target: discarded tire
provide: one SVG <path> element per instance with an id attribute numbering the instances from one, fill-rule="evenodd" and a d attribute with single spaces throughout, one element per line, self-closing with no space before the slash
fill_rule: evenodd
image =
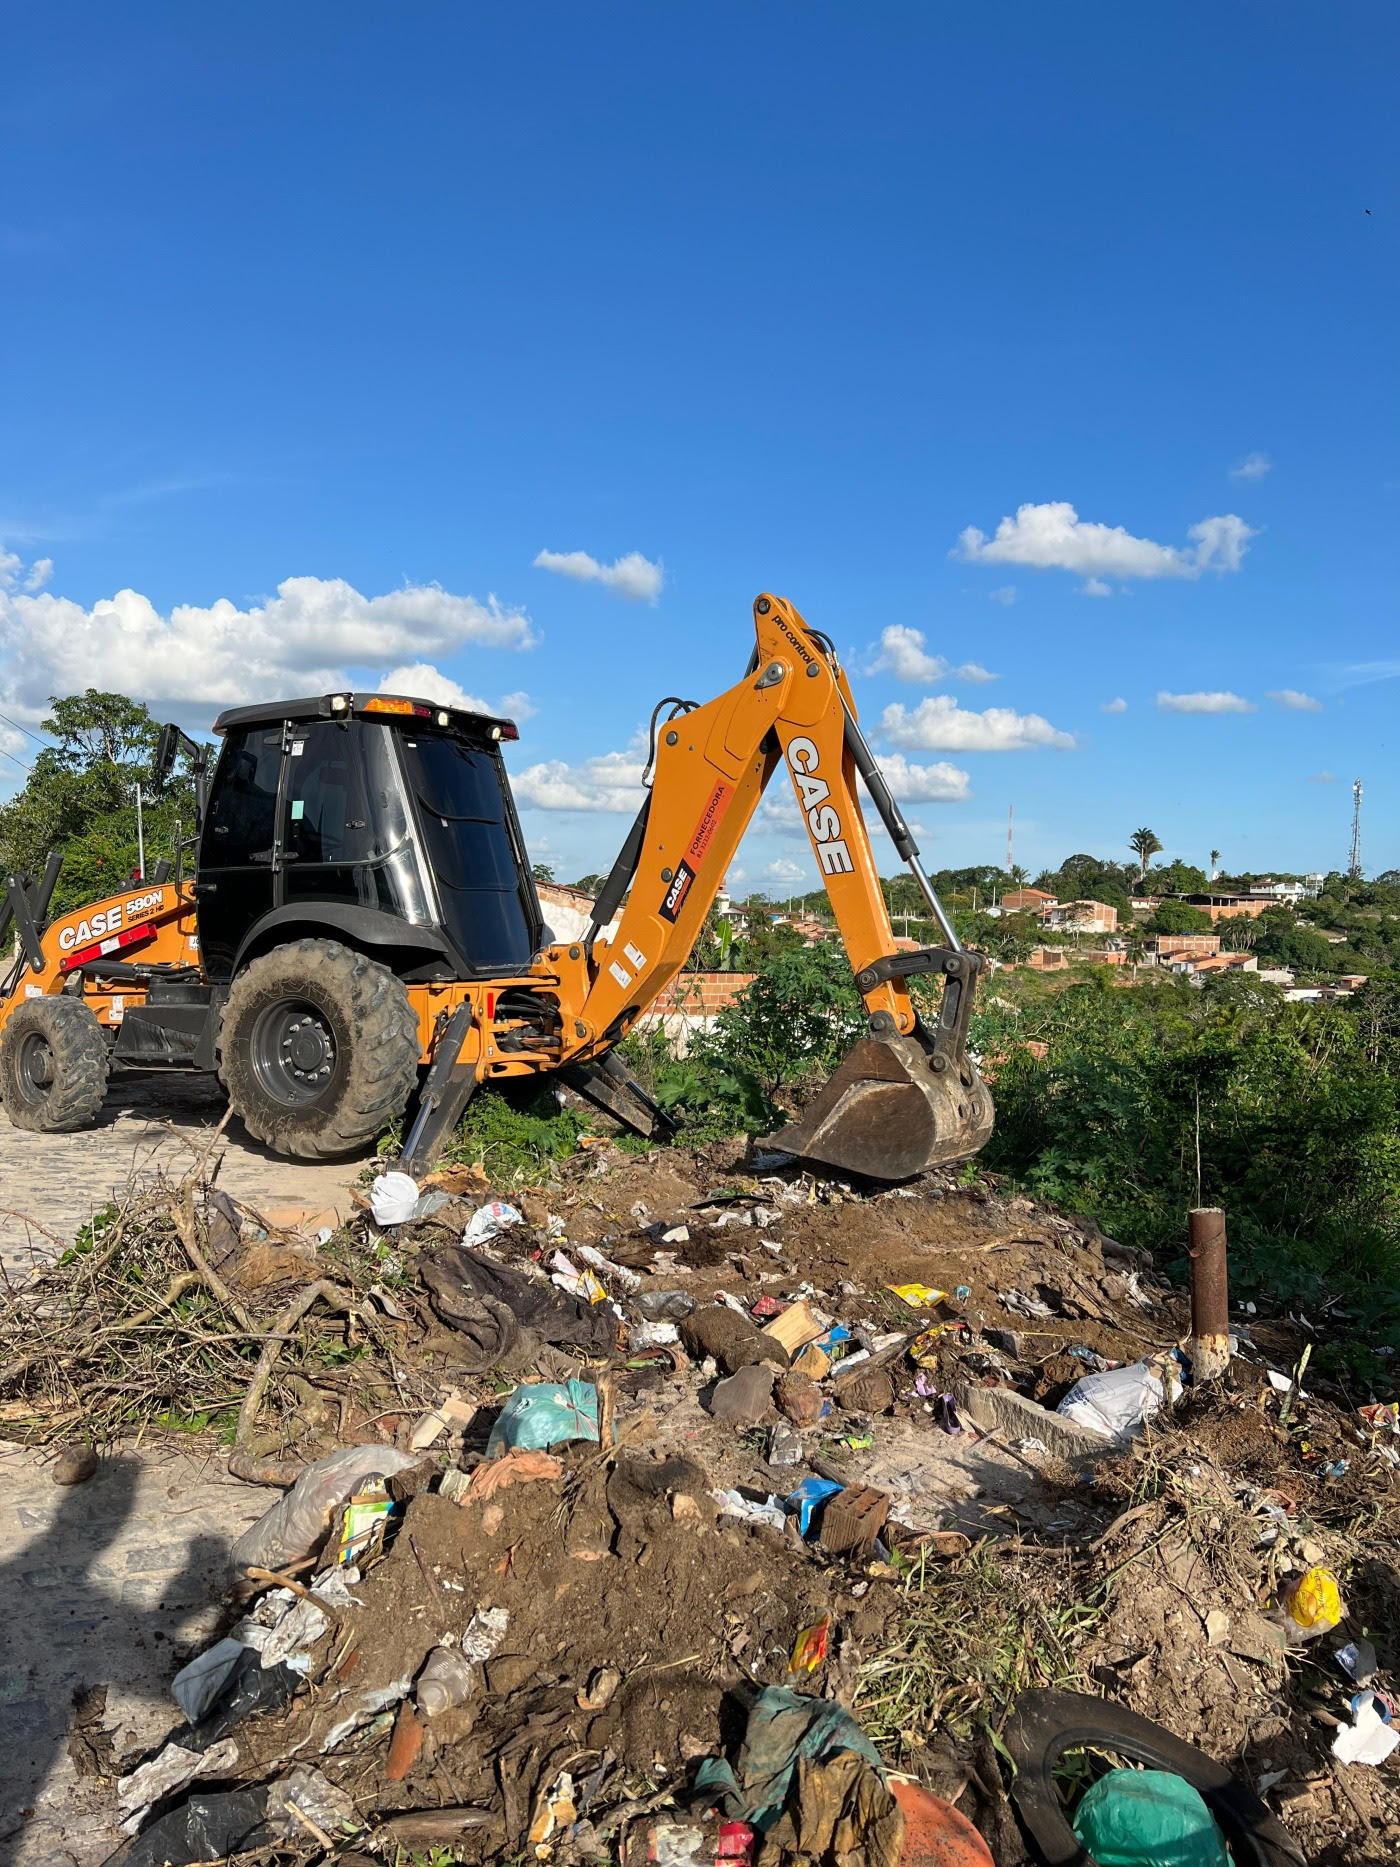
<path id="1" fill-rule="evenodd" d="M 96 1118 L 105 1097 L 110 1058 L 107 1040 L 91 1008 L 75 999 L 58 995 L 27 1000 L 14 1010 L 0 1036 L 0 1100 L 15 1127 L 37 1132 L 67 1132 L 87 1126 Z"/>
<path id="2" fill-rule="evenodd" d="M 403 984 L 388 968 L 334 941 L 308 939 L 286 944 L 252 961 L 236 979 L 224 1011 L 220 1037 L 220 1073 L 232 1107 L 252 1135 L 280 1153 L 308 1159 L 333 1158 L 359 1152 L 404 1108 L 415 1081 L 419 1056 L 417 1022 Z"/>
<path id="3" fill-rule="evenodd" d="M 1078 1840 L 1064 1814 L 1052 1777 L 1057 1761 L 1067 1751 L 1088 1746 L 1113 1752 L 1131 1761 L 1179 1775 L 1200 1793 L 1229 1843 L 1238 1867 L 1304 1867 L 1305 1855 L 1259 1797 L 1223 1765 L 1151 1721 L 1111 1702 L 1063 1691 L 1033 1691 L 1024 1695 L 1003 1737 L 1018 1774 L 1011 1789 L 1012 1803 L 1044 1867 L 1091 1867 L 1092 1859 Z"/>

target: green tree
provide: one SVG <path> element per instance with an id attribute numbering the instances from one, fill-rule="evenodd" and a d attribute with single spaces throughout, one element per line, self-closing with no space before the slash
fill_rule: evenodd
<path id="1" fill-rule="evenodd" d="M 0 809 L 0 873 L 38 874 L 51 850 L 64 856 L 51 911 L 55 914 L 117 892 L 135 875 L 138 852 L 136 786 L 146 783 L 159 727 L 147 708 L 123 695 L 88 689 L 83 694 L 53 699 L 42 729 L 58 742 L 40 752 L 24 788 Z M 162 856 L 173 856 L 178 822 L 185 837 L 193 834 L 196 803 L 184 753 L 160 799 L 144 796 L 144 827 L 148 870 Z"/>
<path id="2" fill-rule="evenodd" d="M 1209 914 L 1183 901 L 1165 898 L 1160 904 L 1146 924 L 1146 931 L 1157 934 L 1180 935 L 1213 932 L 1213 925 Z"/>
<path id="3" fill-rule="evenodd" d="M 1159 853 L 1164 847 L 1152 829 L 1144 827 L 1135 831 L 1129 839 L 1129 845 L 1137 855 L 1139 867 L 1139 884 L 1145 881 L 1148 863 L 1153 855 Z"/>
<path id="4" fill-rule="evenodd" d="M 1175 895 L 1209 892 L 1209 884 L 1206 873 L 1196 866 L 1177 861 L 1152 869 L 1145 880 L 1149 892 L 1155 895 Z"/>
<path id="5" fill-rule="evenodd" d="M 760 1090 L 770 1118 L 777 1120 L 783 1112 L 780 1097 L 828 1075 L 862 1028 L 866 1017 L 844 950 L 824 945 L 775 953 L 762 961 L 757 976 L 734 1003 L 719 1012 L 710 1038 L 711 1054 L 723 1059 L 725 1066 L 751 1078 Z"/>
<path id="6" fill-rule="evenodd" d="M 543 863 L 533 863 L 531 869 L 532 879 L 537 883 L 553 883 L 555 879 L 553 867 Z"/>

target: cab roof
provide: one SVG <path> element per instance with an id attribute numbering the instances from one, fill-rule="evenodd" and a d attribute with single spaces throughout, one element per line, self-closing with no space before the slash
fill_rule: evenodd
<path id="1" fill-rule="evenodd" d="M 361 691 L 343 691 L 332 694 L 260 703 L 225 710 L 215 720 L 213 730 L 220 737 L 230 731 L 265 725 L 293 724 L 366 715 L 375 721 L 437 724 L 472 731 L 486 738 L 513 741 L 520 737 L 515 721 L 503 716 L 493 716 L 458 706 L 444 706 L 427 698 Z"/>

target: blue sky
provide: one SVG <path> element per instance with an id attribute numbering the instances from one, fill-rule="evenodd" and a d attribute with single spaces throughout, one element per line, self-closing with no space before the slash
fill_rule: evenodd
<path id="1" fill-rule="evenodd" d="M 1019 858 L 1033 869 L 1077 849 L 1123 857 L 1131 830 L 1149 823 L 1173 855 L 1255 870 L 1329 868 L 1346 859 L 1352 777 L 1364 778 L 1367 871 L 1400 865 L 1392 718 L 1399 695 L 1396 94 L 1400 23 L 1391 5 L 1111 5 L 543 4 L 522 8 L 72 6 L 10 13 L 0 131 L 0 671 L 0 768 L 18 782 L 47 694 L 97 681 L 203 725 L 221 702 L 432 667 L 467 694 L 523 716 L 515 762 L 531 849 L 566 877 L 607 865 L 635 798 L 635 733 L 663 693 L 709 698 L 743 672 L 757 591 L 782 591 L 848 655 L 862 715 L 906 800 L 931 866 L 1000 860 L 1013 801 Z M 744 886 L 812 885 L 814 867 L 785 805 L 763 813 L 741 855 Z"/>

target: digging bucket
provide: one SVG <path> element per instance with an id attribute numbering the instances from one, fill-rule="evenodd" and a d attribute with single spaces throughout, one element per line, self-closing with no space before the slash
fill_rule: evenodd
<path id="1" fill-rule="evenodd" d="M 910 1037 L 861 1037 L 797 1119 L 762 1143 L 845 1172 L 888 1181 L 903 1179 L 974 1156 L 991 1136 L 994 1114 L 991 1094 L 969 1058 L 946 1056 L 920 1032 Z"/>

